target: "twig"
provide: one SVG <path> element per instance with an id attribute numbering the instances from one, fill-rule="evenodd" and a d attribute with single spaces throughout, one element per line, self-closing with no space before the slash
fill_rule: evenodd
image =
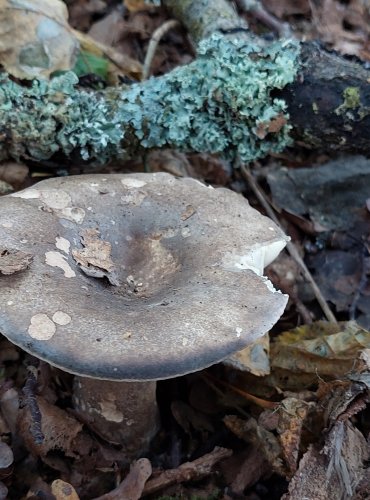
<path id="1" fill-rule="evenodd" d="M 232 450 L 219 447 L 215 447 L 213 451 L 191 462 L 184 463 L 177 468 L 164 471 L 158 476 L 148 481 L 145 486 L 143 493 L 143 496 L 155 493 L 163 489 L 172 485 L 188 481 L 200 480 L 210 474 L 215 464 L 222 460 L 231 456 L 232 454 Z"/>
<path id="2" fill-rule="evenodd" d="M 149 43 L 144 63 L 143 68 L 143 80 L 145 80 L 149 77 L 151 65 L 158 45 L 163 36 L 169 31 L 174 28 L 180 27 L 180 23 L 176 20 L 168 20 L 158 28 L 153 33 Z"/>
<path id="3" fill-rule="evenodd" d="M 224 398 L 225 394 L 222 390 L 218 388 L 216 384 L 211 381 L 211 378 L 208 373 L 206 376 L 205 371 L 203 374 L 202 372 L 202 377 L 207 385 L 217 394 L 222 398 Z M 250 416 L 247 412 L 242 409 L 240 405 L 233 405 L 234 408 L 242 415 L 247 418 L 251 417 Z"/>
<path id="4" fill-rule="evenodd" d="M 207 378 L 213 380 L 227 389 L 229 389 L 236 393 L 248 401 L 253 403 L 258 406 L 264 409 L 276 409 L 279 405 L 279 403 L 266 400 L 255 396 L 242 390 L 237 387 L 233 386 L 233 385 L 221 380 L 216 380 L 214 377 L 207 373 L 203 375 L 208 384 Z"/>
<path id="5" fill-rule="evenodd" d="M 355 320 L 356 316 L 356 310 L 361 294 L 363 293 L 368 281 L 368 278 L 370 274 L 370 260 L 369 251 L 365 248 L 365 252 L 362 258 L 362 265 L 360 281 L 359 280 L 358 286 L 349 309 L 349 316 L 350 320 Z"/>
<path id="6" fill-rule="evenodd" d="M 334 315 L 330 309 L 327 303 L 313 277 L 300 255 L 295 245 L 291 240 L 287 244 L 287 250 L 292 258 L 293 258 L 298 265 L 305 279 L 310 283 L 316 298 L 320 305 L 328 321 L 335 323 L 338 323 Z M 247 181 L 268 215 L 277 225 L 281 227 L 280 223 L 273 210 L 266 199 L 264 194 L 258 185 L 250 171 L 244 164 L 240 164 L 241 172 Z"/>
<path id="7" fill-rule="evenodd" d="M 108 493 L 93 499 L 96 500 L 139 500 L 142 496 L 144 486 L 147 480 L 152 475 L 152 469 L 150 461 L 146 458 L 142 458 L 133 463 L 128 474 L 124 480 L 120 483 L 118 487 Z"/>
<path id="8" fill-rule="evenodd" d="M 22 391 L 25 397 L 25 404 L 28 408 L 30 412 L 31 418 L 31 424 L 30 431 L 33 438 L 36 444 L 40 444 L 44 441 L 45 437 L 42 431 L 41 421 L 42 417 L 37 401 L 36 397 L 37 385 L 37 378 L 35 374 L 37 372 L 37 368 L 34 366 L 29 366 L 27 379 Z"/>
<path id="9" fill-rule="evenodd" d="M 290 27 L 288 23 L 280 21 L 279 19 L 266 10 L 261 1 L 257 0 L 237 0 L 238 5 L 240 10 L 244 11 L 249 12 L 258 20 L 265 25 L 278 33 L 280 37 L 292 38 L 292 32 Z"/>

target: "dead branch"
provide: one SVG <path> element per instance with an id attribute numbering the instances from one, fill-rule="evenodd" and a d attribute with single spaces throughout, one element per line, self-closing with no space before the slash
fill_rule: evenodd
<path id="1" fill-rule="evenodd" d="M 212 468 L 220 461 L 231 456 L 232 455 L 232 451 L 226 448 L 216 447 L 213 451 L 191 462 L 182 463 L 178 468 L 164 471 L 157 477 L 149 480 L 144 487 L 143 496 L 155 493 L 167 487 L 184 482 L 189 481 L 199 480 L 207 476 L 212 472 Z"/>

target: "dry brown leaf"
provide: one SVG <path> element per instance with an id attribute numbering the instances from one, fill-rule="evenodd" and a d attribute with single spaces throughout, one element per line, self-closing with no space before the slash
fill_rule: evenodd
<path id="1" fill-rule="evenodd" d="M 18 162 L 9 161 L 1 164 L 0 167 L 0 179 L 5 182 L 9 184 L 15 189 L 19 189 L 24 186 L 24 183 L 29 173 L 29 170 L 27 166 L 23 164 Z"/>
<path id="2" fill-rule="evenodd" d="M 285 16 L 296 15 L 302 15 L 306 14 L 310 12 L 310 7 L 309 0 L 263 0 L 263 3 L 266 8 L 277 17 L 281 18 Z"/>
<path id="3" fill-rule="evenodd" d="M 369 455 L 365 438 L 350 422 L 337 422 L 327 436 L 324 448 L 320 449 L 311 445 L 300 462 L 298 470 L 289 484 L 289 492 L 283 496 L 283 500 L 302 500 L 303 498 L 319 500 L 326 500 L 349 499 L 354 498 L 355 489 L 363 477 L 365 470 L 363 466 Z"/>
<path id="4" fill-rule="evenodd" d="M 79 45 L 67 21 L 68 15 L 66 5 L 61 0 L 0 0 L 0 62 L 10 74 L 18 78 L 29 79 L 40 77 L 48 77 L 57 70 L 69 70 L 74 66 L 78 51 Z"/>
<path id="5" fill-rule="evenodd" d="M 335 377 L 345 376 L 352 371 L 365 366 L 362 352 L 370 347 L 370 333 L 354 322 L 336 324 L 321 321 L 308 325 L 304 325 L 293 330 L 281 334 L 271 346 L 271 367 L 287 370 L 292 373 L 303 373 L 312 374 L 316 377 L 320 376 Z"/>
<path id="6" fill-rule="evenodd" d="M 10 275 L 23 270 L 27 269 L 31 263 L 33 259 L 33 255 L 19 250 L 13 249 L 8 249 L 0 248 L 0 274 L 6 275 Z"/>
<path id="7" fill-rule="evenodd" d="M 350 0 L 347 2 L 343 2 L 332 0 L 310 0 L 313 24 L 321 40 L 331 44 L 332 47 L 342 53 L 361 56 L 363 47 L 370 33 L 369 26 L 369 18 L 368 11 L 365 4 L 362 0 Z"/>
<path id="8" fill-rule="evenodd" d="M 107 277 L 109 281 L 112 285 L 118 286 L 118 282 L 114 272 L 115 267 L 111 257 L 111 252 L 112 248 L 110 243 L 101 239 L 100 237 L 100 233 L 97 229 L 91 228 L 80 232 L 81 241 L 84 246 L 84 249 L 73 249 L 72 254 L 74 258 L 79 265 L 81 269 L 86 275 L 98 278 Z"/>
<path id="9" fill-rule="evenodd" d="M 269 335 L 265 334 L 249 346 L 242 350 L 237 352 L 225 360 L 224 363 L 236 369 L 249 372 L 257 376 L 263 376 L 270 373 L 269 350 Z"/>
<path id="10" fill-rule="evenodd" d="M 281 445 L 283 458 L 288 468 L 290 474 L 294 474 L 296 472 L 298 463 L 302 431 L 308 412 L 316 405 L 313 403 L 307 403 L 295 398 L 286 398 L 281 403 L 278 410 L 279 420 L 277 430 L 279 434 L 279 440 Z"/>
<path id="11" fill-rule="evenodd" d="M 22 436 L 25 444 L 29 451 L 34 455 L 46 458 L 49 452 L 54 451 L 62 452 L 69 457 L 79 457 L 79 452 L 74 444 L 74 441 L 82 431 L 83 425 L 65 411 L 49 403 L 39 395 L 36 399 L 41 416 L 41 427 L 44 438 L 42 444 L 36 444 L 34 439 L 30 432 L 30 428 L 33 422 L 31 414 L 27 407 L 23 408 L 20 412 L 18 423 L 18 435 Z"/>
<path id="12" fill-rule="evenodd" d="M 233 432 L 237 437 L 251 444 L 258 449 L 265 459 L 271 466 L 275 472 L 285 475 L 286 472 L 283 466 L 281 458 L 281 446 L 277 438 L 274 434 L 258 424 L 254 418 L 244 420 L 234 415 L 227 415 L 223 420 L 227 428 Z"/>
<path id="13" fill-rule="evenodd" d="M 52 494 L 55 496 L 56 500 L 79 500 L 79 497 L 76 492 L 72 485 L 60 479 L 57 479 L 52 482 L 51 486 Z"/>
<path id="14" fill-rule="evenodd" d="M 153 5 L 150 5 L 148 1 L 147 3 L 145 0 L 124 0 L 124 4 L 127 9 L 131 12 L 135 12 L 148 9 L 153 8 Z"/>

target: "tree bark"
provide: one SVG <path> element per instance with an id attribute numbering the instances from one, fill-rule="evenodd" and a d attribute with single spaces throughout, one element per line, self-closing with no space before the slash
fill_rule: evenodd
<path id="1" fill-rule="evenodd" d="M 370 149 L 367 133 L 370 117 L 370 72 L 360 62 L 343 58 L 313 43 L 276 42 L 269 44 L 250 35 L 245 24 L 226 0 L 181 1 L 164 0 L 164 5 L 186 25 L 199 48 L 196 60 L 161 77 L 123 88 L 97 92 L 76 88 L 77 79 L 71 72 L 50 82 L 35 82 L 31 88 L 19 85 L 4 76 L 0 88 L 0 158 L 47 160 L 63 155 L 78 160 L 105 163 L 115 158 L 127 158 L 145 149 L 167 147 L 190 151 L 216 153 L 231 159 L 238 156 L 244 161 L 250 161 L 284 149 L 290 142 L 289 135 L 310 147 L 367 153 Z"/>
<path id="2" fill-rule="evenodd" d="M 369 155 L 370 151 L 369 133 L 370 129 L 370 71 L 365 66 L 355 58 L 347 59 L 334 52 L 327 51 L 317 43 L 301 43 L 300 70 L 295 81 L 276 94 L 285 100 L 293 129 L 292 134 L 295 139 L 311 147 L 329 151 L 356 152 Z"/>

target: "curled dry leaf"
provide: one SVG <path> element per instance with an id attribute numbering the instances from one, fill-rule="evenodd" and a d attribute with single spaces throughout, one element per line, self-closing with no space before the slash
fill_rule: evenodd
<path id="1" fill-rule="evenodd" d="M 0 62 L 10 74 L 18 78 L 31 79 L 38 77 L 48 77 L 57 70 L 70 70 L 74 65 L 79 45 L 67 21 L 67 8 L 61 0 L 34 0 L 30 2 L 26 0 L 0 0 Z"/>
<path id="2" fill-rule="evenodd" d="M 79 265 L 81 269 L 86 275 L 98 278 L 106 277 L 112 285 L 118 286 L 118 281 L 115 275 L 115 267 L 111 257 L 111 251 L 112 247 L 110 243 L 101 239 L 99 231 L 97 229 L 90 228 L 80 232 L 81 241 L 84 246 L 84 249 L 74 249 L 72 252 L 73 257 Z"/>
<path id="3" fill-rule="evenodd" d="M 22 436 L 25 444 L 29 451 L 34 455 L 46 458 L 49 452 L 54 451 L 64 452 L 65 456 L 74 458 L 79 456 L 79 452 L 76 448 L 74 441 L 82 431 L 83 425 L 63 410 L 49 403 L 41 397 L 36 397 L 41 417 L 41 427 L 44 438 L 42 443 L 36 444 L 29 430 L 32 423 L 32 417 L 29 411 L 26 407 L 21 410 L 18 422 L 18 435 Z"/>
<path id="4" fill-rule="evenodd" d="M 309 410 L 316 405 L 313 403 L 308 403 L 295 398 L 286 398 L 280 403 L 278 410 L 279 419 L 277 428 L 279 435 L 279 439 L 282 450 L 282 454 L 290 475 L 296 472 L 298 463 L 301 439 L 302 439 L 302 432 Z"/>
<path id="5" fill-rule="evenodd" d="M 13 249 L 8 249 L 0 248 L 0 274 L 6 275 L 10 275 L 23 270 L 27 269 L 31 263 L 33 259 L 33 255 L 19 250 Z"/>

